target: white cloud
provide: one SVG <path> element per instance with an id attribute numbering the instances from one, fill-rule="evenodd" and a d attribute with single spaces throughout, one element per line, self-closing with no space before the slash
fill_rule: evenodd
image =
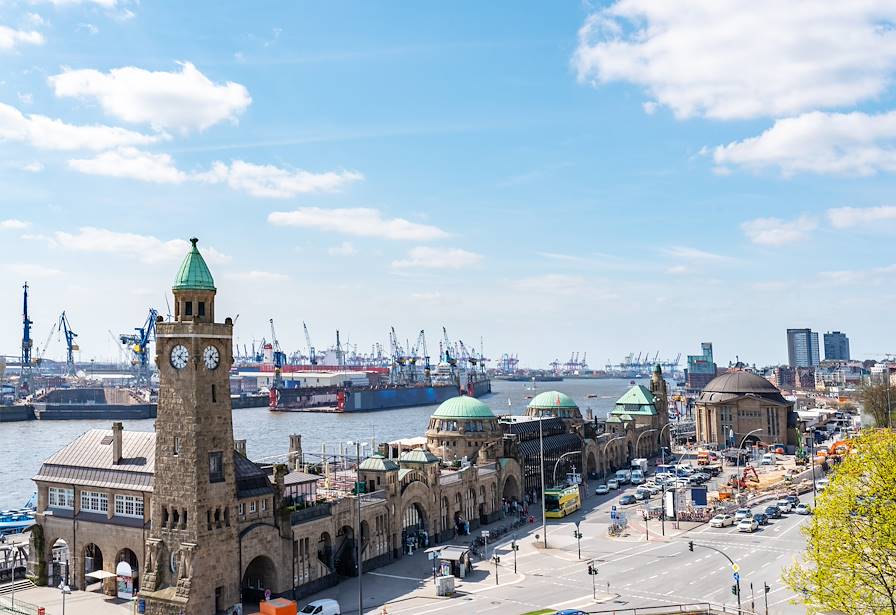
<path id="1" fill-rule="evenodd" d="M 892 221 L 896 221 L 896 206 L 880 206 L 867 208 L 845 207 L 828 209 L 827 214 L 829 221 L 834 228 L 841 229 L 857 226 L 861 226 L 872 225 L 879 222 Z"/>
<path id="2" fill-rule="evenodd" d="M 28 23 L 34 26 L 41 26 L 46 24 L 46 21 L 42 17 L 42 16 L 36 13 L 30 12 L 26 14 L 26 19 Z"/>
<path id="3" fill-rule="evenodd" d="M 352 171 L 314 173 L 303 170 L 289 170 L 271 165 L 261 165 L 235 160 L 230 163 L 216 162 L 208 173 L 197 175 L 198 179 L 212 183 L 224 182 L 231 188 L 257 197 L 288 198 L 302 193 L 335 191 L 346 185 L 363 179 L 363 174 Z"/>
<path id="4" fill-rule="evenodd" d="M 39 278 L 56 276 L 62 273 L 60 270 L 42 265 L 30 263 L 7 263 L 5 264 L 0 264 L 0 269 L 8 273 L 25 278 Z"/>
<path id="5" fill-rule="evenodd" d="M 390 265 L 394 268 L 423 268 L 446 269 L 460 269 L 476 265 L 482 261 L 483 255 L 461 249 L 444 249 L 422 246 L 411 249 L 405 259 L 395 260 Z"/>
<path id="6" fill-rule="evenodd" d="M 32 31 L 16 30 L 7 26 L 0 25 L 0 50 L 10 50 L 21 44 L 27 44 L 40 45 L 44 43 L 44 38 L 42 34 L 36 31 Z"/>
<path id="7" fill-rule="evenodd" d="M 17 219 L 7 219 L 5 220 L 0 220 L 0 230 L 19 230 L 24 229 L 30 226 L 30 222 L 24 221 Z"/>
<path id="8" fill-rule="evenodd" d="M 809 235 L 817 226 L 817 221 L 808 216 L 802 216 L 790 221 L 772 217 L 766 218 L 759 218 L 745 222 L 741 226 L 744 232 L 751 242 L 762 245 L 778 246 L 801 241 L 807 239 Z"/>
<path id="9" fill-rule="evenodd" d="M 182 132 L 205 129 L 224 120 L 236 121 L 238 117 L 252 102 L 246 87 L 230 81 L 220 85 L 213 82 L 189 62 L 182 62 L 180 72 L 150 71 L 131 66 L 114 69 L 106 73 L 91 69 L 69 70 L 48 79 L 58 97 L 79 97 L 96 99 L 106 114 L 131 123 L 149 124 L 156 130 L 174 130 Z"/>
<path id="10" fill-rule="evenodd" d="M 716 147 L 712 151 L 714 162 L 722 168 L 726 165 L 736 165 L 755 170 L 776 166 L 785 176 L 807 171 L 811 173 L 866 176 L 881 172 L 896 172 L 896 111 L 873 115 L 859 112 L 847 113 L 834 113 L 814 112 L 775 121 L 774 125 L 758 136 Z"/>
<path id="11" fill-rule="evenodd" d="M 295 226 L 364 237 L 375 237 L 392 240 L 425 241 L 447 237 L 447 233 L 438 227 L 411 222 L 402 218 L 384 218 L 379 210 L 366 208 L 325 209 L 313 207 L 307 207 L 288 212 L 272 212 L 268 217 L 268 223 L 280 226 Z"/>
<path id="12" fill-rule="evenodd" d="M 731 260 L 731 257 L 726 256 L 686 246 L 672 246 L 661 250 L 662 253 L 670 257 L 693 261 L 714 262 L 718 262 Z"/>
<path id="13" fill-rule="evenodd" d="M 95 35 L 99 32 L 99 28 L 93 24 L 89 23 L 80 23 L 75 30 L 79 31 L 83 30 L 87 32 L 91 35 Z"/>
<path id="14" fill-rule="evenodd" d="M 896 16 L 894 2 L 790 0 L 715 0 L 706 3 L 689 0 L 619 0 L 589 16 L 579 32 L 579 44 L 572 60 L 580 80 L 598 84 L 624 80 L 644 87 L 654 103 L 665 105 L 679 117 L 704 116 L 723 119 L 789 115 L 809 110 L 847 106 L 879 97 L 891 83 L 891 74 L 896 66 L 896 30 L 891 25 Z"/>
<path id="15" fill-rule="evenodd" d="M 415 292 L 411 294 L 412 299 L 418 302 L 422 302 L 432 304 L 436 304 L 441 302 L 443 298 L 443 294 L 437 291 L 430 292 Z"/>
<path id="16" fill-rule="evenodd" d="M 328 254 L 334 256 L 351 256 L 356 254 L 357 250 L 351 242 L 347 241 L 335 246 L 331 246 L 328 250 Z"/>
<path id="17" fill-rule="evenodd" d="M 21 165 L 21 169 L 27 172 L 36 173 L 40 172 L 44 169 L 44 165 L 37 161 L 35 161 Z"/>
<path id="18" fill-rule="evenodd" d="M 686 266 L 682 265 L 675 265 L 666 269 L 667 273 L 675 275 L 683 275 L 689 273 L 690 270 Z"/>
<path id="19" fill-rule="evenodd" d="M 81 227 L 77 233 L 55 232 L 50 240 L 54 245 L 70 250 L 80 252 L 114 254 L 135 258 L 145 263 L 152 264 L 164 262 L 176 262 L 184 258 L 190 248 L 189 241 L 180 239 L 164 241 L 150 235 L 141 235 L 133 233 L 126 233 L 91 227 Z M 199 246 L 206 261 L 213 264 L 220 264 L 229 262 L 231 258 L 208 246 Z"/>
<path id="20" fill-rule="evenodd" d="M 142 181 L 157 183 L 171 183 L 178 184 L 188 180 L 188 175 L 175 167 L 171 158 L 168 154 L 151 154 L 129 147 L 103 152 L 91 159 L 75 159 L 67 161 L 70 167 L 84 174 L 134 179 Z"/>
<path id="21" fill-rule="evenodd" d="M 102 125 L 71 125 L 59 120 L 36 114 L 25 115 L 12 106 L 0 102 L 0 141 L 13 141 L 27 143 L 37 148 L 55 150 L 73 150 L 84 149 L 97 151 L 122 146 L 155 143 L 164 137 L 156 135 L 146 135 L 121 128 Z"/>
<path id="22" fill-rule="evenodd" d="M 575 275 L 559 274 L 546 274 L 519 279 L 511 283 L 512 288 L 527 294 L 538 292 L 540 296 L 561 295 L 578 295 L 587 289 L 587 283 L 584 277 Z"/>

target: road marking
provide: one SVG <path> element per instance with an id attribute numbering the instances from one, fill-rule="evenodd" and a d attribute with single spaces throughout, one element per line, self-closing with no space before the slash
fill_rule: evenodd
<path id="1" fill-rule="evenodd" d="M 388 574 L 384 573 L 372 572 L 368 572 L 364 574 L 383 577 L 404 580 L 408 580 L 417 582 L 429 579 L 429 575 L 421 578 L 404 576 Z"/>
<path id="2" fill-rule="evenodd" d="M 649 576 L 649 580 L 651 580 L 656 578 L 660 575 L 654 575 L 650 577 Z"/>

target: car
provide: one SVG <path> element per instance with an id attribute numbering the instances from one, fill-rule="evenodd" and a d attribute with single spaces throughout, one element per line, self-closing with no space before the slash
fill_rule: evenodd
<path id="1" fill-rule="evenodd" d="M 651 494 L 649 489 L 638 488 L 635 492 L 634 496 L 636 500 L 641 501 L 648 500 Z"/>
<path id="2" fill-rule="evenodd" d="M 783 513 L 790 513 L 793 507 L 792 503 L 786 498 L 783 498 L 778 500 L 775 504 L 781 511 Z"/>
<path id="3" fill-rule="evenodd" d="M 710 520 L 710 526 L 722 528 L 723 527 L 734 525 L 735 520 L 733 515 L 725 513 L 722 513 L 717 515 Z"/>
<path id="4" fill-rule="evenodd" d="M 298 612 L 302 615 L 341 615 L 341 610 L 338 601 L 331 599 L 319 599 L 308 604 Z"/>
<path id="5" fill-rule="evenodd" d="M 626 494 L 621 497 L 619 501 L 620 505 L 628 505 L 636 503 L 636 497 L 630 494 Z"/>
<path id="6" fill-rule="evenodd" d="M 753 514 L 749 508 L 741 508 L 736 511 L 735 516 L 735 521 L 740 521 L 747 518 L 752 518 Z"/>
<path id="7" fill-rule="evenodd" d="M 607 484 L 601 484 L 596 487 L 595 492 L 596 495 L 604 495 L 609 493 L 609 488 Z"/>
<path id="8" fill-rule="evenodd" d="M 761 465 L 775 465 L 776 461 L 775 454 L 768 453 L 763 455 L 761 461 Z"/>
<path id="9" fill-rule="evenodd" d="M 776 505 L 766 506 L 764 513 L 771 519 L 778 519 L 782 517 L 782 512 L 780 508 Z"/>
<path id="10" fill-rule="evenodd" d="M 769 520 L 768 516 L 764 513 L 754 513 L 753 518 L 760 526 L 769 524 Z"/>
<path id="11" fill-rule="evenodd" d="M 811 515 L 812 513 L 811 509 L 809 505 L 804 503 L 799 503 L 794 510 L 795 514 L 806 515 Z"/>
<path id="12" fill-rule="evenodd" d="M 552 615 L 587 615 L 586 611 L 582 611 L 577 609 L 565 609 L 563 610 L 557 611 Z"/>
<path id="13" fill-rule="evenodd" d="M 817 480 L 815 485 L 817 491 L 823 491 L 829 486 L 830 480 L 826 478 L 822 478 Z"/>
<path id="14" fill-rule="evenodd" d="M 740 532 L 747 532 L 751 533 L 758 529 L 759 525 L 757 521 L 754 518 L 750 517 L 749 518 L 745 518 L 740 521 L 737 526 L 737 530 Z"/>
<path id="15" fill-rule="evenodd" d="M 662 490 L 663 489 L 655 484 L 651 484 L 646 487 L 650 492 L 651 496 L 659 494 Z"/>
<path id="16" fill-rule="evenodd" d="M 607 481 L 607 485 L 608 489 L 613 490 L 618 489 L 619 487 L 619 482 L 616 478 L 612 478 Z"/>
<path id="17" fill-rule="evenodd" d="M 797 506 L 800 502 L 799 498 L 795 495 L 787 495 L 786 497 L 787 501 L 789 501 L 793 507 Z"/>

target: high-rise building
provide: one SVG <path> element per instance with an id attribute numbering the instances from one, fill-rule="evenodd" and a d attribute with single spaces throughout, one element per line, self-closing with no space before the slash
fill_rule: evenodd
<path id="1" fill-rule="evenodd" d="M 820 356 L 818 334 L 807 328 L 800 329 L 787 329 L 788 358 L 790 367 L 815 367 L 819 365 L 820 361 Z"/>
<path id="2" fill-rule="evenodd" d="M 701 345 L 702 351 L 702 355 L 691 355 L 687 356 L 686 387 L 689 392 L 700 392 L 707 383 L 717 376 L 717 367 L 713 359 L 713 351 L 711 342 L 703 342 Z"/>
<path id="3" fill-rule="evenodd" d="M 826 360 L 850 360 L 849 339 L 844 333 L 837 331 L 825 333 L 823 337 L 824 341 L 824 355 Z"/>

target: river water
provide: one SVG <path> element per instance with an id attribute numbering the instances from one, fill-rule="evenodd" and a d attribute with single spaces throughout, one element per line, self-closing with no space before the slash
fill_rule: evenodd
<path id="1" fill-rule="evenodd" d="M 233 410 L 234 438 L 247 440 L 247 452 L 250 458 L 258 461 L 279 456 L 283 459 L 288 449 L 288 435 L 294 433 L 301 434 L 305 453 L 319 453 L 324 443 L 330 454 L 338 450 L 339 444 L 352 440 L 381 442 L 424 435 L 434 405 L 373 412 L 338 414 L 294 413 L 272 413 L 266 407 Z M 29 421 L 0 424 L 0 509 L 16 508 L 22 505 L 34 491 L 33 477 L 44 460 L 89 429 L 110 429 L 111 420 L 79 420 L 75 421 Z M 573 379 L 560 382 L 537 383 L 534 394 L 547 390 L 558 390 L 574 398 L 585 417 L 589 407 L 597 417 L 605 416 L 615 402 L 630 386 L 629 381 L 622 379 Z M 497 381 L 492 382 L 493 393 L 481 399 L 499 414 L 525 414 L 529 383 Z M 125 421 L 125 429 L 137 431 L 154 430 L 153 419 Z"/>

